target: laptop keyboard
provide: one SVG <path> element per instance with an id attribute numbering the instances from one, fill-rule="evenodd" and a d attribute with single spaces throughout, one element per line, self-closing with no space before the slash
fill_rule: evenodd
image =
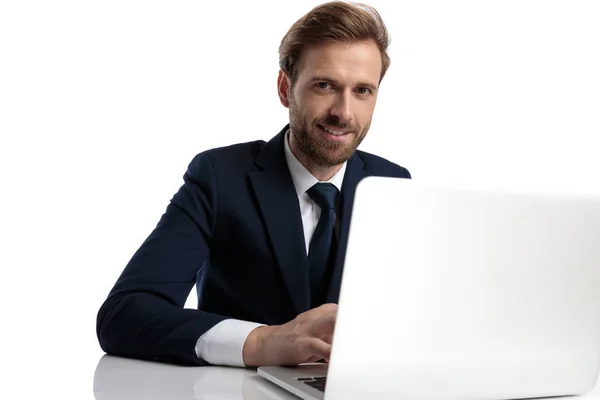
<path id="1" fill-rule="evenodd" d="M 305 378 L 296 378 L 300 381 L 320 391 L 324 392 L 325 388 L 326 381 L 326 377 L 309 377 Z"/>

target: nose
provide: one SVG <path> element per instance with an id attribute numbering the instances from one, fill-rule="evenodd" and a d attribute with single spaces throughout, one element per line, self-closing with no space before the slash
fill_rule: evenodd
<path id="1" fill-rule="evenodd" d="M 352 109 L 352 94 L 348 91 L 342 91 L 337 94 L 330 110 L 330 114 L 338 118 L 340 123 L 344 124 L 349 122 L 353 118 Z"/>

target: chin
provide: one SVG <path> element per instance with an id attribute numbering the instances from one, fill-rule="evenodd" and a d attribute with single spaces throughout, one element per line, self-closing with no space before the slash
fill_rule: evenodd
<path id="1" fill-rule="evenodd" d="M 331 154 L 322 154 L 320 158 L 322 162 L 320 163 L 322 167 L 331 167 L 338 166 L 349 160 L 349 158 L 355 153 L 353 151 L 349 154 L 345 152 L 333 155 Z"/>

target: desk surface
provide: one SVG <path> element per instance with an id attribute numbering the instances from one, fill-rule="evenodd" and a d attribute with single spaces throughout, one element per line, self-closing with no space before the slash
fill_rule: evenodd
<path id="1" fill-rule="evenodd" d="M 234 400 L 242 399 L 246 400 L 285 399 L 298 400 L 296 396 L 292 395 L 260 377 L 254 369 L 235 368 L 214 366 L 208 367 L 189 367 L 126 359 L 105 355 L 99 361 L 95 371 L 93 388 L 96 400 L 140 400 L 144 399 L 187 400 L 203 399 Z"/>
<path id="2" fill-rule="evenodd" d="M 255 370 L 251 369 L 220 367 L 183 367 L 143 361 L 125 359 L 104 355 L 99 361 L 95 371 L 93 388 L 96 400 L 146 400 L 150 399 L 189 400 L 199 399 L 230 400 L 261 400 L 286 399 L 297 400 L 298 398 L 258 376 Z M 600 399 L 600 384 L 590 393 L 584 396 L 566 397 L 574 399 Z"/>

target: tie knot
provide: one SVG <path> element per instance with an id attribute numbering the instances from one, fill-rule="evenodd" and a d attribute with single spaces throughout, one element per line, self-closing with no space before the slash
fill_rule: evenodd
<path id="1" fill-rule="evenodd" d="M 323 209 L 334 209 L 338 199 L 339 191 L 333 184 L 329 183 L 318 183 L 308 189 L 307 194 Z"/>

